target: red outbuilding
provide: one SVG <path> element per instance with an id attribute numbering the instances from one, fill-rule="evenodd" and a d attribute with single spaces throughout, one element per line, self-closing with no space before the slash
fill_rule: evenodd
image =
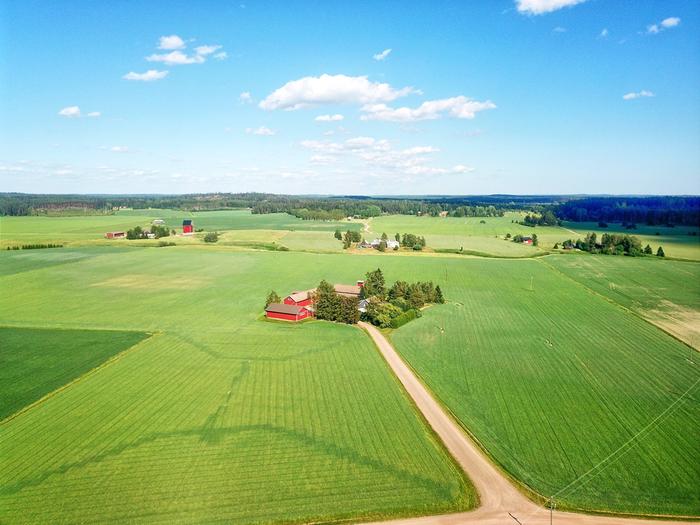
<path id="1" fill-rule="evenodd" d="M 288 304 L 271 303 L 266 309 L 266 317 L 273 319 L 291 321 L 296 322 L 312 316 L 313 312 L 310 307 Z"/>
<path id="2" fill-rule="evenodd" d="M 190 219 L 184 219 L 183 222 L 182 228 L 183 230 L 183 234 L 186 234 L 193 233 L 194 229 L 193 221 Z"/>
<path id="3" fill-rule="evenodd" d="M 293 292 L 284 299 L 284 304 L 288 305 L 307 306 L 311 305 L 313 300 L 312 293 L 316 290 L 315 289 L 304 291 L 297 291 Z"/>
<path id="4" fill-rule="evenodd" d="M 108 239 L 112 239 L 125 238 L 126 236 L 126 232 L 122 231 L 116 231 L 114 232 L 106 232 L 104 236 Z"/>

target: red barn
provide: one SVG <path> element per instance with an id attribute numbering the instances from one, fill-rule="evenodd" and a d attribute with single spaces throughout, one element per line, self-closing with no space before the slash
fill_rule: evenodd
<path id="1" fill-rule="evenodd" d="M 127 234 L 123 231 L 116 231 L 114 232 L 106 232 L 104 236 L 106 237 L 104 238 L 110 239 L 125 238 Z"/>
<path id="2" fill-rule="evenodd" d="M 316 290 L 314 289 L 310 290 L 304 291 L 297 291 L 293 292 L 284 299 L 284 304 L 289 305 L 308 306 L 312 304 L 312 293 Z"/>
<path id="3" fill-rule="evenodd" d="M 312 311 L 309 307 L 287 304 L 271 303 L 266 309 L 266 318 L 296 322 L 312 316 Z"/>
<path id="4" fill-rule="evenodd" d="M 182 228 L 183 230 L 183 234 L 192 233 L 193 233 L 194 229 L 193 221 L 190 219 L 184 219 L 183 222 Z"/>

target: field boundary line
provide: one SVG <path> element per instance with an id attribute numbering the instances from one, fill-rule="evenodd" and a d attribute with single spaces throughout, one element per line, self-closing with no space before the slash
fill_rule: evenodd
<path id="1" fill-rule="evenodd" d="M 700 352 L 700 348 L 696 348 L 687 342 L 642 315 L 634 310 L 596 291 L 591 288 L 567 275 L 559 269 L 545 261 L 542 261 L 546 266 L 568 280 L 574 283 L 590 293 L 621 309 L 625 312 L 630 314 L 640 319 L 650 325 L 663 332 L 688 348 L 697 352 Z"/>
<path id="2" fill-rule="evenodd" d="M 0 420 L 0 427 L 4 425 L 35 407 L 40 405 L 69 388 L 73 385 L 97 373 L 103 369 L 115 363 L 120 360 L 126 355 L 134 352 L 141 345 L 163 334 L 162 332 L 153 332 L 147 337 L 130 347 L 114 355 L 99 365 L 78 376 L 69 382 L 53 390 L 30 404 L 11 414 L 4 419 Z"/>

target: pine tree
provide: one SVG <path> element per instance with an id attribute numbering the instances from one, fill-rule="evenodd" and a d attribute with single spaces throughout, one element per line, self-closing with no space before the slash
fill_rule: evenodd
<path id="1" fill-rule="evenodd" d="M 662 247 L 660 245 L 659 247 L 656 254 L 657 257 L 665 257 L 665 253 Z"/>
<path id="2" fill-rule="evenodd" d="M 644 249 L 644 254 L 651 255 L 653 254 L 653 251 L 650 245 L 648 243 Z"/>
<path id="3" fill-rule="evenodd" d="M 265 308 L 267 308 L 270 304 L 275 303 L 281 303 L 281 299 L 277 293 L 273 290 L 268 295 L 266 301 Z"/>
<path id="4" fill-rule="evenodd" d="M 437 285 L 435 289 L 435 302 L 438 304 L 444 304 L 445 302 L 443 294 L 439 285 Z"/>

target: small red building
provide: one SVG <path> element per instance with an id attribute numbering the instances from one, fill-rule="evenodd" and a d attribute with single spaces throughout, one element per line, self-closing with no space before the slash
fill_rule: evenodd
<path id="1" fill-rule="evenodd" d="M 273 319 L 290 321 L 294 322 L 302 320 L 312 316 L 312 309 L 308 307 L 296 305 L 288 304 L 271 303 L 266 309 L 266 317 Z"/>
<path id="2" fill-rule="evenodd" d="M 523 244 L 532 245 L 533 243 L 533 239 L 530 237 L 523 237 L 522 242 Z"/>
<path id="3" fill-rule="evenodd" d="M 316 290 L 309 290 L 305 291 L 297 291 L 293 292 L 284 299 L 284 304 L 289 305 L 308 306 L 312 304 L 312 293 Z"/>
<path id="4" fill-rule="evenodd" d="M 193 221 L 190 219 L 185 219 L 184 218 L 182 227 L 183 231 L 183 234 L 192 233 L 193 233 L 194 229 Z"/>
<path id="5" fill-rule="evenodd" d="M 123 231 L 116 231 L 114 232 L 106 232 L 104 236 L 108 239 L 112 239 L 125 238 L 127 234 Z"/>

